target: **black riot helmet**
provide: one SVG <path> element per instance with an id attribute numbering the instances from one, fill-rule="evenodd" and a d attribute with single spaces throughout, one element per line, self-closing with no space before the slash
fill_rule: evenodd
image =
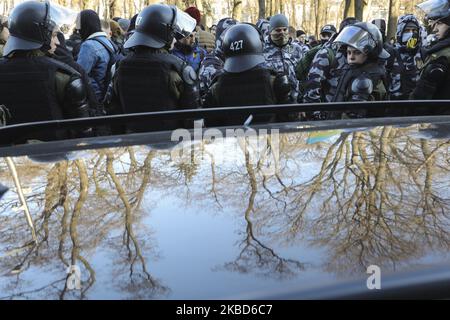
<path id="1" fill-rule="evenodd" d="M 57 25 L 50 19 L 50 4 L 47 2 L 27 1 L 18 5 L 13 9 L 9 18 L 9 29 L 10 35 L 4 49 L 3 55 L 7 56 L 15 51 L 22 50 L 32 50 L 41 49 L 46 52 L 49 49 L 53 31 Z"/>
<path id="2" fill-rule="evenodd" d="M 256 28 L 248 24 L 238 24 L 231 27 L 226 31 L 222 45 L 222 49 L 224 53 L 225 59 L 224 69 L 226 72 L 237 73 L 249 70 L 253 68 L 259 64 L 264 63 L 265 60 L 263 56 L 263 45 L 259 33 Z"/>
<path id="3" fill-rule="evenodd" d="M 339 26 L 339 33 L 346 27 L 350 25 L 353 25 L 361 21 L 359 21 L 359 20 L 354 17 L 348 17 L 341 21 L 341 22 Z"/>
<path id="4" fill-rule="evenodd" d="M 368 55 L 370 59 L 377 59 L 375 58 L 386 59 L 390 57 L 389 53 L 383 48 L 384 44 L 382 35 L 378 27 L 371 23 L 361 22 L 345 27 L 339 34 L 334 41 L 336 43 L 346 45 L 353 47 L 362 52 Z"/>
<path id="5" fill-rule="evenodd" d="M 137 46 L 143 46 L 158 49 L 170 46 L 175 38 L 181 39 L 192 33 L 196 26 L 196 21 L 187 14 L 181 11 L 174 6 L 170 6 L 162 4 L 154 4 L 143 9 L 136 18 L 136 24 L 135 31 L 131 37 L 124 43 L 124 48 L 129 48 Z"/>
<path id="6" fill-rule="evenodd" d="M 429 0 L 419 4 L 416 6 L 420 11 L 421 14 L 424 15 L 424 20 L 429 21 L 429 20 L 434 21 L 441 21 L 446 24 L 450 26 L 450 4 L 449 0 Z"/>
<path id="7" fill-rule="evenodd" d="M 331 37 L 335 34 L 337 33 L 336 27 L 334 25 L 328 24 L 322 27 L 320 32 L 321 36 L 323 34 L 329 34 L 329 37 Z"/>

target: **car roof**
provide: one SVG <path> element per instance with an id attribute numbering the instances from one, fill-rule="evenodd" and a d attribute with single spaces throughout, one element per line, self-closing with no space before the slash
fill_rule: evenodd
<path id="1" fill-rule="evenodd" d="M 368 266 L 378 266 L 386 279 L 394 282 L 411 273 L 416 280 L 421 275 L 440 274 L 444 279 L 449 273 L 432 271 L 448 264 L 449 228 L 448 224 L 450 177 L 448 162 L 450 134 L 450 119 L 446 117 L 422 117 L 418 118 L 355 120 L 328 122 L 261 125 L 253 128 L 260 139 L 243 147 L 243 142 L 252 138 L 229 136 L 214 141 L 193 139 L 178 143 L 171 142 L 171 132 L 144 133 L 40 143 L 0 148 L 0 183 L 10 189 L 0 200 L 0 298 L 64 298 L 139 299 L 164 298 L 175 299 L 340 297 L 366 290 Z M 18 193 L 20 188 L 24 194 L 26 205 L 33 219 L 37 242 L 33 242 Z M 67 271 L 73 264 L 81 279 L 81 290 L 67 288 Z M 20 181 L 19 187 L 6 160 L 12 159 Z"/>

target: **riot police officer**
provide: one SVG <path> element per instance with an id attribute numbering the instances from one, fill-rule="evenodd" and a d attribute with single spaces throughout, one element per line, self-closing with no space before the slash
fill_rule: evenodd
<path id="1" fill-rule="evenodd" d="M 223 42 L 222 48 L 225 57 L 224 72 L 210 89 L 206 97 L 205 104 L 206 107 L 225 107 L 259 105 L 269 105 L 289 102 L 291 86 L 286 75 L 281 75 L 269 69 L 265 65 L 265 59 L 263 53 L 263 46 L 260 34 L 255 27 L 249 24 L 238 24 L 229 28 L 226 33 Z M 244 118 L 229 119 L 226 124 L 243 124 Z M 255 117 L 254 121 L 271 121 L 271 116 L 263 116 L 261 117 Z"/>
<path id="2" fill-rule="evenodd" d="M 383 47 L 383 41 L 381 33 L 377 27 L 371 23 L 360 22 L 350 26 L 345 27 L 343 31 L 337 36 L 334 42 L 341 46 L 345 46 L 347 51 L 347 61 L 348 65 L 341 75 L 332 102 L 355 101 L 365 101 L 384 100 L 386 93 L 386 89 L 383 82 L 385 75 L 384 61 L 390 56 Z M 358 117 L 371 116 L 363 110 L 351 110 L 343 116 Z"/>
<path id="3" fill-rule="evenodd" d="M 336 28 L 334 25 L 328 24 L 322 27 L 320 34 L 320 39 L 321 45 L 323 45 L 329 41 L 337 32 Z"/>
<path id="4" fill-rule="evenodd" d="M 424 52 L 425 56 L 424 65 L 421 69 L 420 78 L 415 88 L 410 97 L 417 100 L 446 99 L 450 99 L 450 72 L 449 68 L 450 64 L 450 6 L 449 1 L 443 0 L 429 0 L 416 6 L 425 13 L 425 18 L 435 34 L 438 41 Z M 433 112 L 440 113 L 446 113 L 450 110 L 433 110 Z"/>
<path id="5" fill-rule="evenodd" d="M 50 57 L 56 49 L 58 43 L 56 23 L 52 20 L 51 7 L 48 2 L 28 1 L 17 5 L 11 13 L 9 22 L 10 36 L 3 50 L 4 59 L 0 60 L 0 104 L 4 104 L 8 108 L 10 116 L 6 124 L 10 124 L 80 117 L 89 117 L 88 106 L 85 88 L 78 72 L 69 66 Z M 47 140 L 67 137 L 67 133 L 41 132 L 28 138 Z"/>
<path id="6" fill-rule="evenodd" d="M 340 73 L 344 70 L 347 64 L 346 55 L 346 49 L 333 45 L 334 38 L 338 35 L 333 35 L 335 36 L 319 49 L 313 58 L 312 62 L 308 63 L 307 59 L 310 53 L 297 65 L 297 70 L 299 79 L 306 78 L 302 86 L 304 92 L 303 101 L 308 103 L 331 102 L 340 77 Z M 348 17 L 341 22 L 339 28 L 339 33 L 343 31 L 345 27 L 359 22 L 356 18 Z M 324 113 L 317 112 L 314 117 L 317 118 L 325 118 Z M 304 71 L 307 73 L 307 77 L 302 77 Z"/>
<path id="7" fill-rule="evenodd" d="M 176 36 L 180 38 L 185 37 L 195 29 L 196 21 L 185 13 L 172 6 L 157 4 L 144 8 L 139 14 L 136 20 L 136 30 L 125 43 L 123 48 L 133 50 L 119 65 L 114 78 L 114 92 L 112 113 L 133 113 L 175 110 L 185 108 L 195 108 L 199 106 L 199 97 L 197 87 L 197 79 L 195 71 L 184 61 L 169 53 Z M 176 121 L 157 121 L 150 123 L 127 125 L 128 129 L 134 131 L 163 130 L 172 129 L 182 124 Z"/>
<path id="8" fill-rule="evenodd" d="M 297 103 L 297 99 L 299 94 L 299 82 L 296 75 L 296 66 L 309 50 L 307 46 L 302 44 L 293 42 L 290 38 L 288 30 L 289 26 L 289 22 L 286 16 L 282 14 L 276 14 L 269 19 L 269 34 L 264 44 L 264 54 L 266 61 L 266 65 L 277 72 L 287 76 L 291 85 L 291 103 Z"/>

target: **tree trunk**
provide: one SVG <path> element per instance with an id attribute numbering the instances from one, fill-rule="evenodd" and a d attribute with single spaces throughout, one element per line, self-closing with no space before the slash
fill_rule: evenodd
<path id="1" fill-rule="evenodd" d="M 259 19 L 264 19 L 266 16 L 266 5 L 265 0 L 258 0 L 259 7 L 258 16 Z"/>
<path id="2" fill-rule="evenodd" d="M 307 14 L 307 8 L 308 8 L 306 4 L 306 0 L 303 0 L 302 5 L 302 18 L 301 22 L 302 30 L 306 32 L 307 33 L 309 33 L 309 30 L 306 23 L 307 19 L 306 20 Z"/>
<path id="3" fill-rule="evenodd" d="M 348 17 L 355 17 L 355 0 L 345 0 L 344 15 L 344 19 Z"/>
<path id="4" fill-rule="evenodd" d="M 338 11 L 336 15 L 336 20 L 335 24 L 338 29 L 338 27 L 339 26 L 341 19 L 341 17 L 344 16 L 345 6 L 345 1 L 343 1 L 339 7 Z"/>
<path id="5" fill-rule="evenodd" d="M 409 0 L 404 4 L 405 6 L 405 14 L 412 14 L 414 9 L 414 6 L 416 2 L 417 1 Z"/>
<path id="6" fill-rule="evenodd" d="M 233 0 L 232 18 L 237 20 L 239 21 L 241 20 L 242 12 L 242 0 Z"/>
<path id="7" fill-rule="evenodd" d="M 204 19 L 206 24 L 210 23 L 209 24 L 208 26 L 218 22 L 213 21 L 213 19 L 211 5 L 208 1 L 204 0 L 202 0 L 203 8 L 204 8 L 203 13 Z"/>
<path id="8" fill-rule="evenodd" d="M 110 0 L 108 1 L 105 1 L 106 6 L 107 4 L 108 6 L 108 2 L 109 2 L 109 10 L 105 10 L 105 19 L 108 18 L 111 18 L 117 16 L 117 11 L 116 13 L 117 5 L 116 0 Z M 109 13 L 109 16 L 107 17 L 108 13 Z"/>
<path id="9" fill-rule="evenodd" d="M 286 7 L 283 1 L 281 0 L 279 4 L 280 13 L 285 14 L 287 17 L 286 10 L 285 12 Z"/>
<path id="10" fill-rule="evenodd" d="M 296 13 L 296 3 L 297 2 L 293 1 L 291 3 L 291 11 L 292 9 L 291 15 L 290 24 L 297 29 L 298 29 Z"/>
<path id="11" fill-rule="evenodd" d="M 366 0 L 355 0 L 355 18 L 359 20 L 360 21 L 364 21 L 364 16 L 363 18 L 364 10 L 364 9 L 367 4 Z"/>
<path id="12" fill-rule="evenodd" d="M 389 0 L 389 10 L 388 21 L 387 36 L 387 40 L 391 39 L 391 36 L 395 38 L 396 34 L 397 26 L 397 21 L 399 16 L 400 6 L 400 0 Z"/>
<path id="13" fill-rule="evenodd" d="M 367 5 L 367 0 L 345 0 L 344 15 L 344 19 L 348 17 L 354 17 L 360 21 L 364 21 L 364 12 L 365 8 Z"/>
<path id="14" fill-rule="evenodd" d="M 368 21 L 369 19 L 370 12 L 372 11 L 372 7 L 373 1 L 371 0 L 366 0 L 366 5 L 364 7 L 363 11 L 364 11 L 363 15 L 364 17 L 363 21 Z"/>
<path id="15" fill-rule="evenodd" d="M 317 38 L 320 31 L 320 28 L 319 23 L 320 25 L 319 10 L 320 0 L 314 0 L 313 6 L 314 10 L 313 12 L 314 12 L 315 21 L 314 28 L 314 34 L 315 34 Z"/>

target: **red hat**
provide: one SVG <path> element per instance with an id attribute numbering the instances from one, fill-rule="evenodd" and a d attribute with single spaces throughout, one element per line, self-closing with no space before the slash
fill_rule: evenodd
<path id="1" fill-rule="evenodd" d="M 192 6 L 188 8 L 184 11 L 188 14 L 193 18 L 196 20 L 198 26 L 200 24 L 201 20 L 201 14 L 199 10 L 196 7 Z"/>

